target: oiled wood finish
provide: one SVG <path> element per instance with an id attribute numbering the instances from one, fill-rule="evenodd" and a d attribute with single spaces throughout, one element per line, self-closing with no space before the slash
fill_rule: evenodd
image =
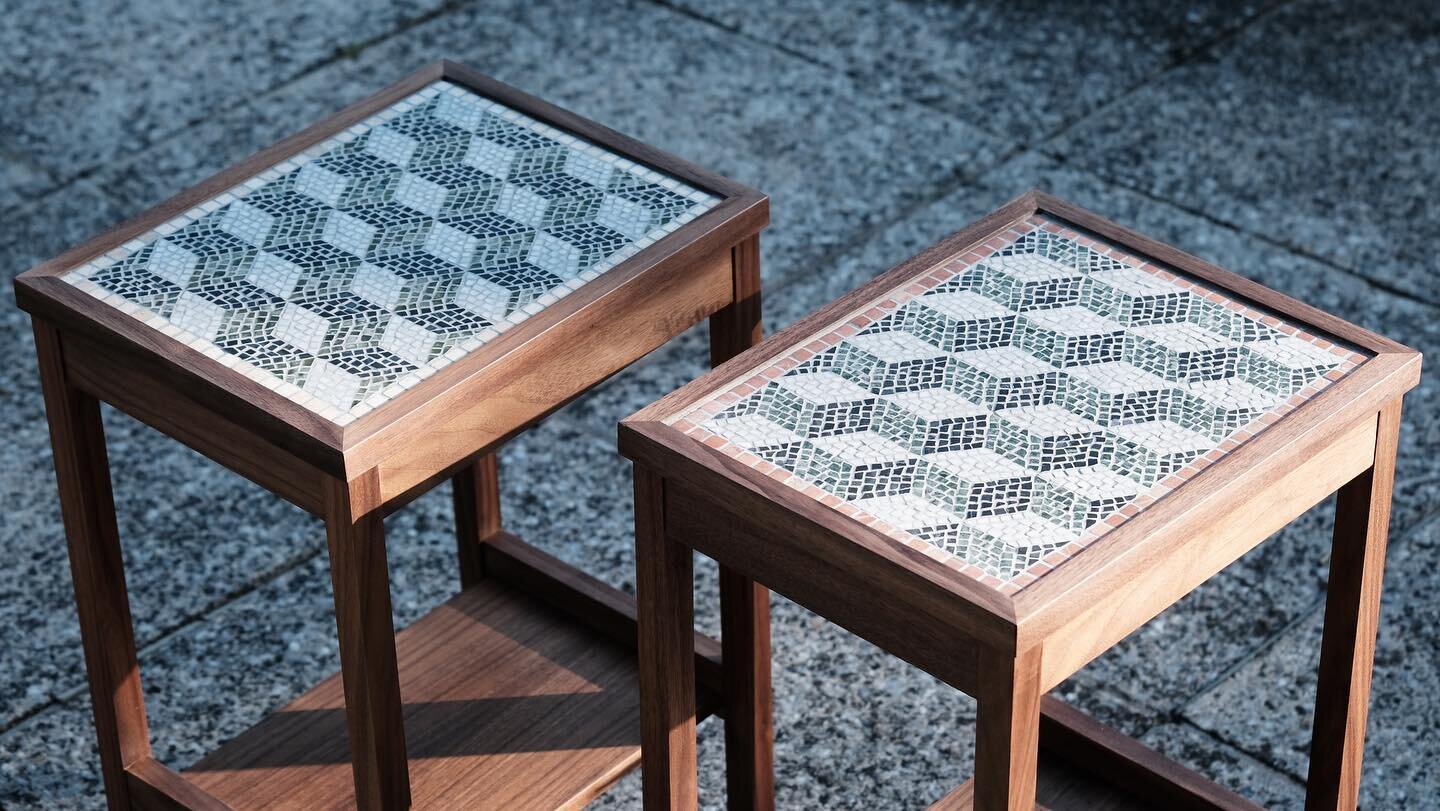
<path id="1" fill-rule="evenodd" d="M 258 440 L 257 436 L 185 392 L 167 386 L 159 375 L 157 364 L 78 334 L 66 334 L 66 369 L 72 384 L 315 515 L 321 514 L 324 471 L 281 447 Z"/>
<path id="2" fill-rule="evenodd" d="M 1401 410 L 1399 399 L 1380 410 L 1374 445 L 1374 465 L 1341 488 L 1337 500 L 1307 788 L 1306 811 L 1353 809 L 1358 805 L 1375 643 L 1379 624 L 1380 604 Z"/>
<path id="3" fill-rule="evenodd" d="M 348 734 L 353 762 L 356 806 L 364 811 L 408 808 L 410 800 L 405 739 L 390 601 L 383 521 L 379 508 L 378 478 L 372 473 L 351 482 L 327 481 L 325 495 L 325 515 L 345 697 Z"/>
<path id="4" fill-rule="evenodd" d="M 132 802 L 125 767 L 149 758 L 151 751 L 106 452 L 98 401 L 70 385 L 65 376 L 64 347 L 56 328 L 38 318 L 33 326 L 77 608 L 107 798 L 111 809 L 124 809 Z"/>
<path id="5" fill-rule="evenodd" d="M 452 478 L 452 497 L 456 528 L 458 566 L 462 588 L 467 588 L 476 584 L 484 577 L 484 543 L 501 530 L 501 514 L 498 469 L 498 454 L 492 452 L 479 457 Z"/>
<path id="6" fill-rule="evenodd" d="M 1035 806 L 1037 768 L 1040 743 L 1040 676 L 1042 649 L 1038 646 L 1011 656 L 981 653 L 978 675 L 974 805 L 977 811 L 1029 811 Z"/>
<path id="7" fill-rule="evenodd" d="M 962 690 L 973 692 L 979 639 L 964 628 L 965 615 L 952 609 L 958 602 L 939 586 L 917 578 L 886 578 L 885 560 L 854 546 L 833 544 L 823 532 L 776 505 L 751 502 L 725 488 L 715 492 L 673 478 L 666 481 L 666 532 L 702 554 L 725 561 L 727 566 Z M 855 599 L 858 594 L 885 595 L 885 599 Z M 936 628 L 946 628 L 948 633 L 935 633 Z"/>
<path id="8" fill-rule="evenodd" d="M 634 472 L 636 530 L 636 583 L 638 618 L 638 659 L 641 706 L 641 735 L 644 766 L 642 772 L 644 804 L 647 809 L 692 809 L 697 805 L 696 717 L 693 636 L 693 556 L 690 549 L 666 537 L 665 516 L 665 482 L 637 465 Z"/>
<path id="9" fill-rule="evenodd" d="M 1065 621 L 1049 632 L 1041 688 L 1050 689 L 1326 497 L 1370 464 L 1375 446 L 1375 423 L 1373 415 L 1326 439 L 1312 455 L 1280 454 L 1255 464 L 1225 489 L 1181 491 L 1173 495 L 1192 502 L 1184 536 L 1171 529 L 1163 532 L 1168 544 L 1154 538 L 1142 540 L 1132 551 L 1133 561 L 1120 561 L 1131 574 L 1124 578 L 1097 568 L 1094 583 L 1079 582 L 1094 598 L 1092 607 L 1072 606 Z M 1066 565 L 1086 566 L 1087 561 L 1077 558 Z"/>
<path id="10" fill-rule="evenodd" d="M 126 772 L 132 807 L 146 811 L 232 811 L 231 806 L 215 798 L 180 775 L 152 758 L 144 758 L 130 765 Z"/>
<path id="11" fill-rule="evenodd" d="M 414 808 L 426 809 L 580 808 L 640 762 L 639 703 L 634 649 L 596 634 L 543 601 L 490 577 L 440 606 L 396 636 Z M 239 809 L 347 809 L 353 806 L 342 683 L 335 675 L 210 755 L 185 773 L 192 782 Z M 702 714 L 714 708 L 701 702 Z"/>
<path id="12" fill-rule="evenodd" d="M 722 566 L 719 575 L 724 677 L 727 802 L 730 809 L 769 809 L 774 807 L 773 717 L 770 648 L 770 611 L 768 590 L 735 570 Z M 720 365 L 761 341 L 763 335 L 761 293 L 760 242 L 753 236 L 732 248 L 733 302 L 710 317 L 710 354 L 712 367 Z"/>
<path id="13" fill-rule="evenodd" d="M 414 405 L 412 416 L 345 449 L 346 468 L 356 472 L 374 464 L 379 474 L 382 500 L 389 502 L 429 489 L 453 465 L 480 448 L 492 448 L 727 304 L 732 299 L 729 248 L 665 276 L 651 274 L 631 279 L 575 315 L 564 319 L 545 311 L 500 336 L 493 347 L 481 347 L 495 357 L 468 377 L 447 391 L 430 393 L 428 401 Z M 529 341 L 511 344 L 506 340 L 528 326 L 533 334 Z M 425 380 L 424 387 L 467 363 L 464 359 Z M 363 429 L 364 418 L 347 428 L 347 438 Z M 590 284 L 603 287 L 605 275 Z M 573 295 L 580 297 L 590 285 Z"/>
<path id="14" fill-rule="evenodd" d="M 633 650 L 637 647 L 637 611 L 635 598 L 608 585 L 502 530 L 484 546 L 486 575 L 537 597 L 570 616 L 574 621 Z M 696 677 L 703 689 L 698 693 L 703 696 L 706 690 L 717 694 L 722 690 L 721 646 L 713 639 L 697 631 L 694 635 Z"/>

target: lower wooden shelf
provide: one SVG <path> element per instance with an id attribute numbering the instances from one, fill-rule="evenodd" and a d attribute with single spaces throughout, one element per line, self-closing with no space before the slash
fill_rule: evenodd
<path id="1" fill-rule="evenodd" d="M 1258 805 L 1192 771 L 1056 699 L 1047 696 L 1042 700 L 1041 747 L 1037 780 L 1037 808 L 1047 811 L 1145 811 L 1160 808 L 1182 811 L 1261 811 Z M 959 811 L 973 808 L 973 780 L 967 781 L 933 805 L 931 811 Z"/>
<path id="2" fill-rule="evenodd" d="M 500 578 L 489 578 L 459 594 L 396 636 L 413 802 L 415 808 L 565 808 L 582 806 L 639 762 L 639 707 L 634 647 L 596 630 L 596 625 L 623 629 L 628 597 L 507 536 L 495 562 L 528 577 L 524 591 Z M 185 780 L 235 809 L 265 808 L 346 809 L 355 807 L 341 680 L 336 674 L 185 771 Z M 574 610 L 589 607 L 597 613 L 583 619 L 534 594 L 536 583 L 565 581 L 561 603 Z M 715 709 L 715 693 L 701 689 L 699 710 L 706 716 Z M 719 646 L 706 638 L 706 649 Z"/>

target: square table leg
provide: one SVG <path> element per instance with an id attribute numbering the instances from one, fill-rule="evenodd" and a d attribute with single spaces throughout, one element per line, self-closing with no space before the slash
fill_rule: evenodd
<path id="1" fill-rule="evenodd" d="M 974 811 L 1030 811 L 1035 808 L 1042 692 L 1040 688 L 1041 649 L 1039 645 L 1013 656 L 986 651 L 980 656 L 977 674 L 977 715 Z"/>
<path id="2" fill-rule="evenodd" d="M 1379 614 L 1401 408 L 1398 398 L 1379 411 L 1373 467 L 1342 487 L 1338 493 L 1307 786 L 1306 811 L 1357 808 L 1371 680 Z"/>
<path id="3" fill-rule="evenodd" d="M 349 737 L 358 808 L 365 811 L 408 808 L 411 801 L 382 515 L 380 510 L 378 476 L 373 470 L 352 481 L 326 480 L 324 504 Z"/>
<path id="4" fill-rule="evenodd" d="M 476 459 L 451 479 L 459 569 L 462 589 L 474 586 L 484 577 L 484 543 L 502 529 L 498 474 L 498 452 L 492 452 Z"/>
<path id="5" fill-rule="evenodd" d="M 636 557 L 636 589 L 638 620 L 638 660 L 641 701 L 642 780 L 645 809 L 694 809 L 697 802 L 696 715 L 693 614 L 693 553 L 689 548 L 667 537 L 664 525 L 664 479 L 637 465 L 635 469 Z"/>
<path id="6" fill-rule="evenodd" d="M 99 404 L 95 398 L 67 384 L 60 337 L 54 327 L 37 318 L 34 330 L 59 492 L 107 800 L 111 809 L 130 808 L 132 801 L 125 769 L 150 757 L 151 749 L 116 519 Z"/>
<path id="7" fill-rule="evenodd" d="M 720 567 L 721 637 L 724 686 L 728 808 L 766 810 L 774 807 L 773 749 L 773 722 L 770 649 L 769 590 L 725 566 Z M 716 367 L 759 342 L 763 336 L 759 237 L 752 237 L 732 248 L 733 303 L 711 316 L 711 365 Z"/>

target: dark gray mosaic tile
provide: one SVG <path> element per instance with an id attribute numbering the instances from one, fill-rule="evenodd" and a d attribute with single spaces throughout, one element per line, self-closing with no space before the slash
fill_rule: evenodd
<path id="1" fill-rule="evenodd" d="M 674 0 L 675 5 L 741 33 L 803 54 L 819 62 L 850 73 L 878 92 L 899 94 L 958 115 L 1000 135 L 1030 141 L 1081 116 L 1173 63 L 1191 50 L 1247 22 L 1261 9 L 1261 3 L 1190 2 L 1180 5 L 1144 0 L 1096 5 L 1035 3 L 958 4 L 928 0 L 888 0 L 874 3 L 813 0 L 756 5 L 739 0 Z"/>
<path id="2" fill-rule="evenodd" d="M 1112 179 L 1330 260 L 1382 284 L 1440 304 L 1440 280 L 1433 251 L 1440 205 L 1432 191 L 1440 180 L 1440 158 L 1433 146 L 1440 112 L 1440 25 L 1430 5 L 1314 0 L 1289 5 L 1257 22 L 1220 48 L 1214 58 L 1192 60 L 1080 124 L 1053 145 L 1068 158 Z"/>
<path id="3" fill-rule="evenodd" d="M 171 0 L 116 5 L 93 0 L 61 6 L 23 0 L 0 29 L 0 47 L 6 55 L 0 73 L 7 90 L 5 115 L 0 116 L 0 141 L 63 180 L 136 150 L 305 72 L 362 43 L 388 34 L 444 6 L 442 0 L 361 3 L 329 0 L 298 7 L 261 1 L 197 5 Z"/>

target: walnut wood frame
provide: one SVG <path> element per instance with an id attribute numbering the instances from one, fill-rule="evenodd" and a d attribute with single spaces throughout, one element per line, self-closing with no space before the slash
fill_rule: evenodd
<path id="1" fill-rule="evenodd" d="M 151 756 L 98 404 L 105 401 L 321 518 L 327 525 L 356 803 L 360 808 L 402 808 L 411 805 L 396 642 L 391 621 L 383 517 L 446 479 L 453 479 L 461 585 L 467 589 L 498 582 L 533 595 L 595 636 L 636 645 L 634 600 L 501 531 L 495 452 L 506 440 L 708 316 L 712 323 L 712 357 L 718 364 L 759 340 L 759 232 L 769 222 L 766 196 L 461 66 L 443 60 L 210 178 L 161 205 L 17 277 L 16 298 L 33 319 L 107 791 L 111 808 L 228 808 L 191 778 L 173 772 Z M 60 280 L 66 270 L 140 236 L 178 214 L 443 78 L 720 196 L 719 205 L 386 404 L 342 428 Z M 728 571 L 721 592 L 731 627 L 723 666 L 718 643 L 697 634 L 693 640 L 702 707 L 727 713 L 749 740 L 750 774 L 768 777 L 768 621 L 762 588 Z M 638 748 L 613 747 L 604 771 L 575 796 L 556 796 L 557 805 L 582 804 L 639 761 Z M 302 795 L 311 807 L 336 798 Z M 747 771 L 737 753 L 736 773 Z"/>
<path id="2" fill-rule="evenodd" d="M 777 591 L 975 697 L 981 702 L 974 802 L 981 808 L 1022 808 L 1034 803 L 1035 738 L 1056 707 L 1039 702 L 1040 696 L 1329 494 L 1340 492 L 1310 786 L 1310 808 L 1353 808 L 1357 790 L 1401 397 L 1419 381 L 1420 353 L 1045 194 L 1032 191 L 622 422 L 619 445 L 664 508 L 652 505 L 636 534 L 695 549 Z M 823 333 L 952 256 L 966 252 L 1034 213 L 1046 214 L 1369 355 L 1359 367 L 1046 576 L 1008 597 L 682 434 L 671 424 L 694 404 L 765 367 L 810 336 Z M 1182 790 L 1178 778 L 1145 783 L 1157 797 L 1195 807 L 1231 807 L 1244 802 L 1206 781 Z M 1138 761 L 1152 774 L 1177 774 L 1154 753 L 1144 757 L 1096 741 L 1077 757 L 1119 772 Z M 679 577 L 639 578 L 640 606 L 663 605 L 668 590 L 688 588 Z M 687 755 L 670 759 L 668 785 L 688 798 L 694 770 Z M 663 629 L 688 618 L 641 612 L 641 638 L 672 639 Z M 884 597 L 856 602 L 857 592 Z M 668 688 L 683 689 L 672 672 Z M 646 661 L 670 660 L 679 650 Z"/>

